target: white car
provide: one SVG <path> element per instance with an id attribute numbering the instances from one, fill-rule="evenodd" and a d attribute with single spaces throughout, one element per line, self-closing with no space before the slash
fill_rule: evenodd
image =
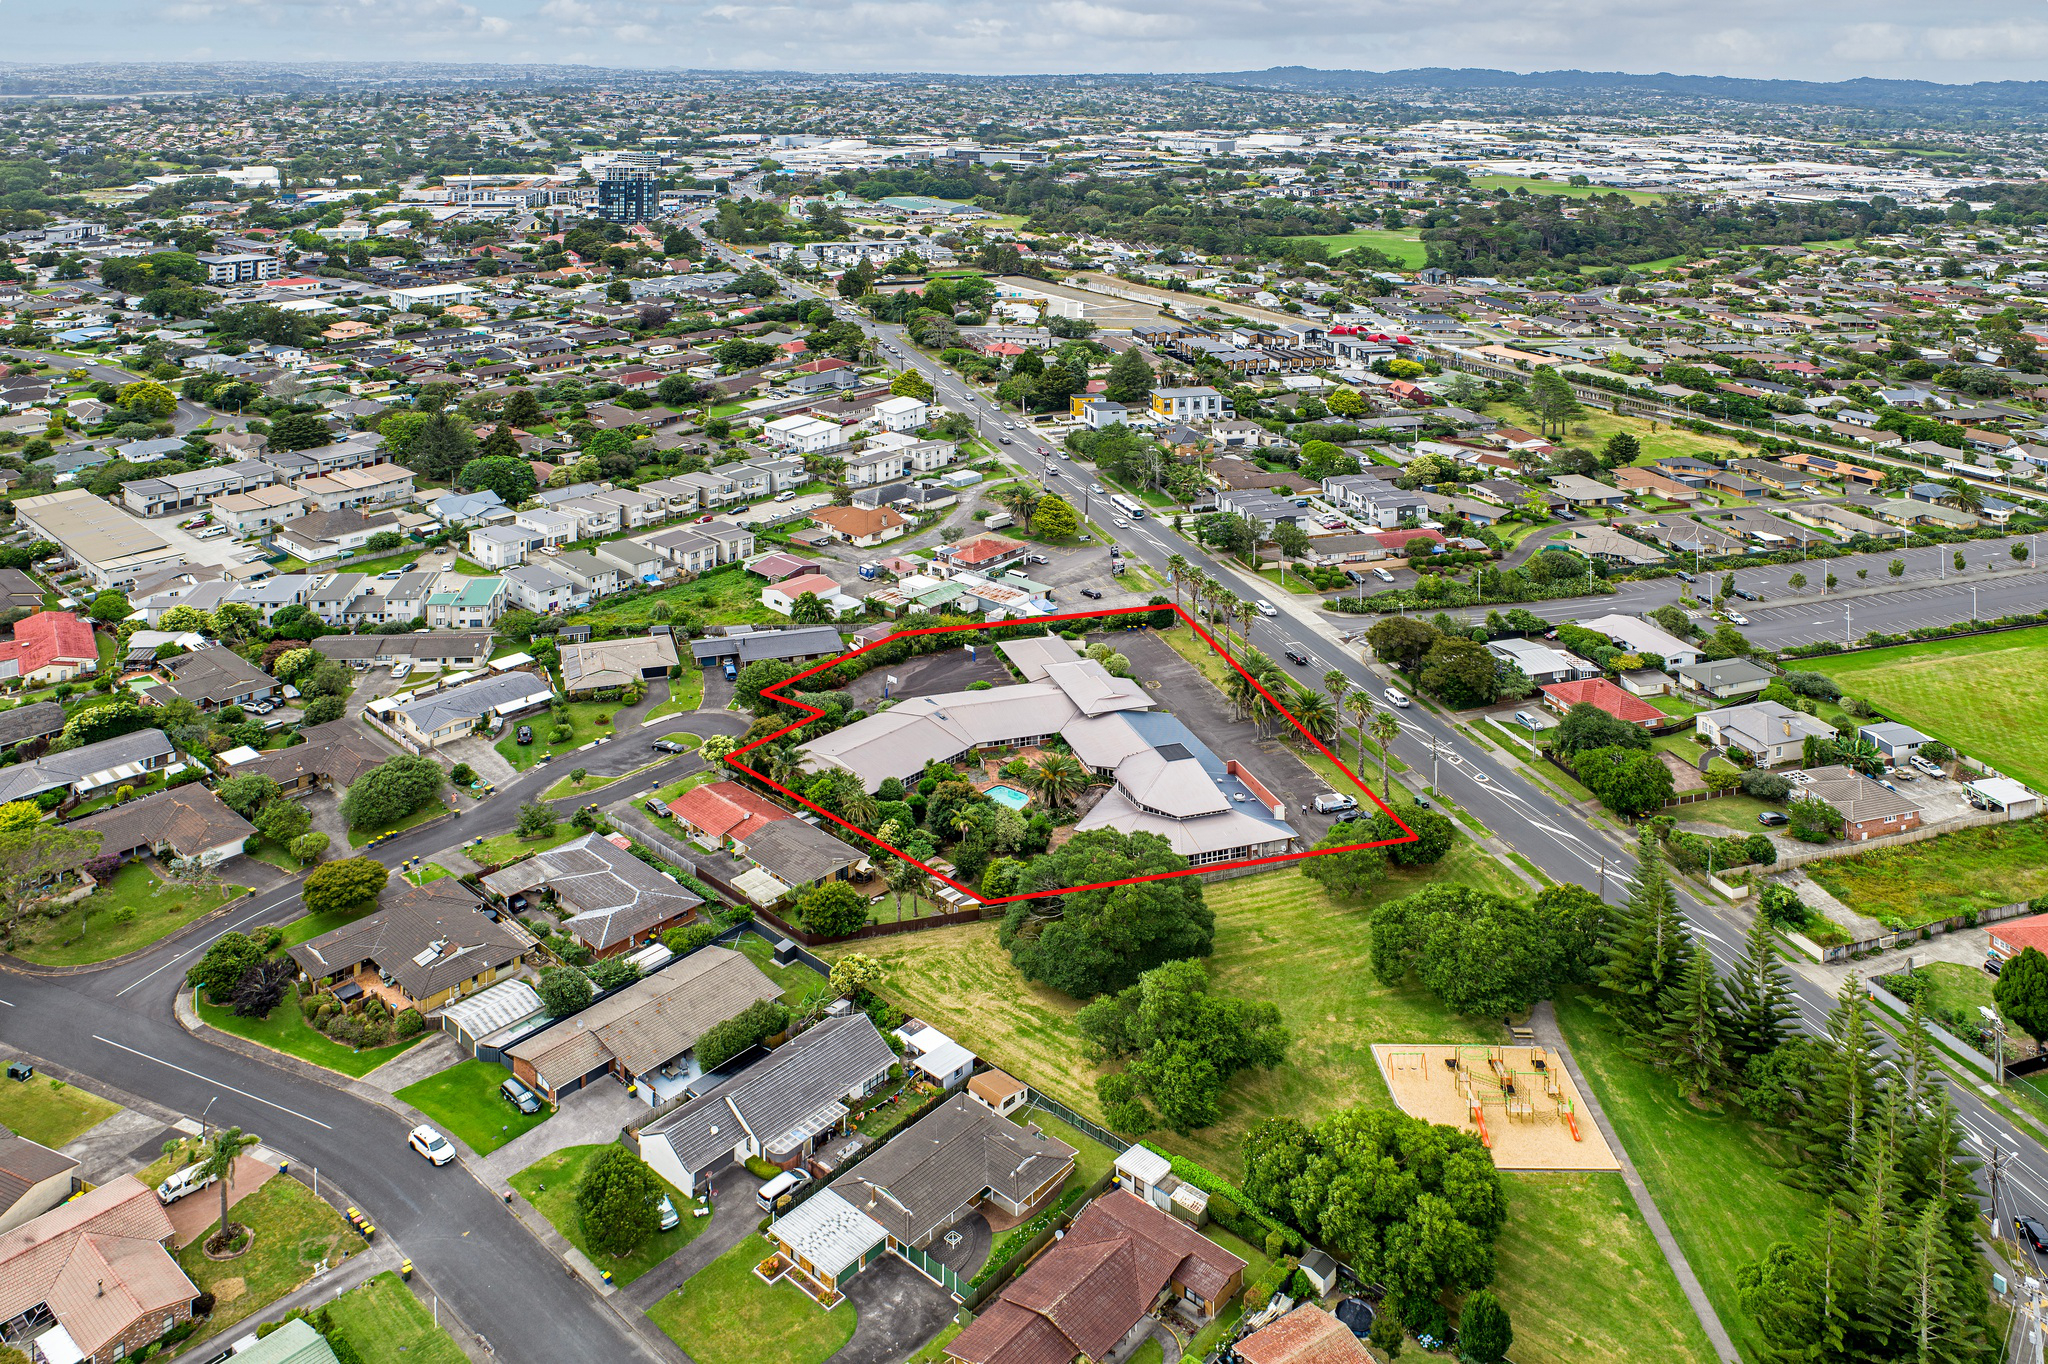
<path id="1" fill-rule="evenodd" d="M 403 661 L 392 665 L 391 676 L 393 681 L 399 681 L 409 676 L 413 666 L 410 661 Z"/>
<path id="2" fill-rule="evenodd" d="M 1739 612 L 1730 610 L 1724 613 L 1730 623 L 1741 626 L 1747 626 L 1751 623 L 1746 616 Z"/>
<path id="3" fill-rule="evenodd" d="M 1409 708 L 1412 704 L 1409 698 L 1396 688 L 1388 687 L 1383 694 L 1386 700 L 1392 705 L 1398 708 Z"/>
<path id="4" fill-rule="evenodd" d="M 1113 519 L 1113 524 L 1120 529 L 1127 529 L 1130 523 L 1124 518 L 1118 517 Z"/>
<path id="5" fill-rule="evenodd" d="M 435 1129 L 427 1125 L 414 1127 L 409 1133 L 408 1142 L 411 1147 L 437 1167 L 454 1161 L 456 1153 L 451 1143 Z"/>
<path id="6" fill-rule="evenodd" d="M 1929 777 L 1940 778 L 1945 775 L 1944 770 L 1936 763 L 1923 757 L 1916 755 L 1911 759 L 1911 765 Z"/>
<path id="7" fill-rule="evenodd" d="M 1277 609 L 1269 602 L 1262 599 L 1254 599 L 1254 606 L 1260 615 L 1270 618 L 1277 617 Z"/>

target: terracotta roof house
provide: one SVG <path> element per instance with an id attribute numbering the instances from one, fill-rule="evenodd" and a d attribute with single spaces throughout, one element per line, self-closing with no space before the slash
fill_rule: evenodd
<path id="1" fill-rule="evenodd" d="M 128 860 L 147 854 L 196 860 L 210 866 L 240 853 L 245 840 L 255 833 L 254 826 L 227 807 L 213 791 L 193 783 L 116 806 L 72 822 L 68 828 L 102 834 L 101 853 Z"/>
<path id="2" fill-rule="evenodd" d="M 41 611 L 16 623 L 12 642 L 0 643 L 0 680 L 18 680 L 34 685 L 68 681 L 82 674 L 96 672 L 98 664 L 97 645 L 92 627 L 66 611 Z"/>
<path id="3" fill-rule="evenodd" d="M 2048 954 L 2048 914 L 2037 914 L 1994 924 L 1988 928 L 1989 946 L 1992 954 L 2002 960 L 2007 960 L 2030 947 Z"/>
<path id="4" fill-rule="evenodd" d="M 8 1232 L 60 1204 L 74 1189 L 73 1172 L 79 1168 L 79 1161 L 0 1127 L 0 1233 Z"/>
<path id="5" fill-rule="evenodd" d="M 719 782 L 690 789 L 670 803 L 668 807 L 682 829 L 694 837 L 725 849 L 748 842 L 753 835 L 768 824 L 793 817 L 793 813 L 738 782 Z"/>
<path id="6" fill-rule="evenodd" d="M 707 1030 L 742 1013 L 757 1001 L 780 998 L 781 988 L 741 953 L 711 945 L 616 991 L 544 1031 L 524 1037 L 505 1051 L 515 1076 L 553 1101 L 608 1073 L 632 1086 L 644 1102 L 656 1107 L 680 1096 L 704 1071 L 690 1052 Z"/>
<path id="7" fill-rule="evenodd" d="M 1304 1304 L 1238 1342 L 1232 1349 L 1243 1364 L 1371 1364 L 1372 1357 L 1346 1324 L 1316 1304 Z"/>
<path id="8" fill-rule="evenodd" d="M 1115 1188 L 1087 1206 L 1060 1239 L 982 1309 L 981 1315 L 946 1347 L 948 1357 L 972 1364 L 1069 1364 L 1078 1357 L 1101 1360 L 1149 1311 L 1165 1292 L 1202 1317 L 1211 1317 L 1240 1290 L 1246 1263 L 1190 1227 L 1125 1190 Z"/>
<path id="9" fill-rule="evenodd" d="M 9 1342 L 27 1346 L 32 1358 L 106 1364 L 136 1352 L 192 1316 L 192 1304 L 199 1292 L 166 1249 L 175 1229 L 153 1190 L 126 1174 L 0 1235 L 0 1319 L 15 1328 Z"/>
<path id="10" fill-rule="evenodd" d="M 911 524 L 907 518 L 887 507 L 864 509 L 852 507 L 822 507 L 811 513 L 810 519 L 817 525 L 836 534 L 856 546 L 866 547 L 884 543 L 907 532 Z"/>
<path id="11" fill-rule="evenodd" d="M 304 741 L 236 765 L 227 775 L 260 774 L 271 777 L 285 794 L 313 790 L 322 784 L 343 789 L 393 755 L 364 729 L 346 718 L 300 729 L 299 734 Z"/>
<path id="12" fill-rule="evenodd" d="M 451 881 L 407 887 L 381 903 L 375 912 L 287 950 L 308 978 L 317 985 L 333 983 L 345 994 L 351 981 L 360 990 L 400 994 L 395 1007 L 416 1007 L 425 1012 L 486 987 L 523 966 L 534 948 L 533 937 L 511 920 L 487 918 L 474 897 Z"/>
<path id="13" fill-rule="evenodd" d="M 1009 538 L 991 534 L 975 537 L 936 551 L 937 557 L 944 559 L 959 568 L 986 571 L 1020 555 L 1027 549 L 1025 543 Z"/>
<path id="14" fill-rule="evenodd" d="M 1669 717 L 1604 677 L 1546 685 L 1540 689 L 1546 698 L 1546 703 L 1561 715 L 1577 704 L 1590 704 L 1628 723 L 1648 726 L 1660 723 Z"/>

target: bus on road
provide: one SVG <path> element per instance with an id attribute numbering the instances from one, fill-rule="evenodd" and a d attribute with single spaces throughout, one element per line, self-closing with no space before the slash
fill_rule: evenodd
<path id="1" fill-rule="evenodd" d="M 1114 507 L 1132 520 L 1143 519 L 1146 513 L 1144 506 L 1136 499 L 1127 495 L 1117 494 L 1109 498 Z"/>

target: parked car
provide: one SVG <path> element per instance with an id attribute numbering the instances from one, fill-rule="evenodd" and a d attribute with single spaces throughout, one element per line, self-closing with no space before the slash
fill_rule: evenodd
<path id="1" fill-rule="evenodd" d="M 1357 805 L 1356 799 L 1343 793 L 1328 792 L 1317 795 L 1312 802 L 1312 807 L 1318 813 L 1327 814 L 1339 811 L 1355 809 Z"/>
<path id="2" fill-rule="evenodd" d="M 1733 593 L 1737 598 L 1747 601 L 1757 601 L 1761 598 L 1754 592 L 1740 588 L 1736 588 Z"/>
<path id="3" fill-rule="evenodd" d="M 730 681 L 736 680 L 738 668 L 735 659 L 729 657 L 724 660 L 722 669 L 725 680 Z"/>
<path id="4" fill-rule="evenodd" d="M 541 1105 L 539 1097 L 528 1087 L 515 1077 L 507 1077 L 498 1088 L 501 1096 L 511 1103 L 522 1113 L 530 1115 L 539 1112 Z"/>
<path id="5" fill-rule="evenodd" d="M 656 1205 L 659 1231 L 665 1232 L 674 1229 L 679 1223 L 679 1216 L 670 1195 L 664 1193 Z"/>
<path id="6" fill-rule="evenodd" d="M 674 754 L 679 754 L 689 751 L 689 747 L 673 740 L 667 739 L 655 740 L 652 746 L 656 751 Z"/>
<path id="7" fill-rule="evenodd" d="M 1944 770 L 1939 765 L 1928 759 L 1915 755 L 1911 760 L 1911 766 L 1923 773 L 1931 777 L 1939 778 L 1945 775 Z"/>
<path id="8" fill-rule="evenodd" d="M 672 813 L 666 805 L 656 798 L 649 798 L 643 802 L 644 807 L 652 814 L 659 818 L 673 818 Z"/>
<path id="9" fill-rule="evenodd" d="M 1533 732 L 1542 729 L 1541 721 L 1530 712 L 1517 710 L 1514 715 L 1515 721 Z"/>
<path id="10" fill-rule="evenodd" d="M 1994 978 L 1999 976 L 2002 970 L 2002 960 L 1995 956 L 1988 956 L 1982 964 L 1984 970 Z"/>
<path id="11" fill-rule="evenodd" d="M 1388 687 L 1383 693 L 1386 700 L 1392 705 L 1398 708 L 1409 708 L 1412 704 L 1409 698 L 1396 688 Z"/>
<path id="12" fill-rule="evenodd" d="M 1391 572 L 1382 567 L 1375 567 L 1370 570 L 1374 575 L 1384 582 L 1391 583 L 1395 581 L 1394 576 Z"/>
<path id="13" fill-rule="evenodd" d="M 1334 823 L 1341 824 L 1366 821 L 1371 818 L 1370 812 L 1354 808 L 1340 812 L 1335 816 Z"/>
<path id="14" fill-rule="evenodd" d="M 2027 1240 L 2036 1253 L 2048 1252 L 2048 1227 L 2044 1227 L 2040 1221 L 2031 1216 L 2022 1215 L 2015 1218 L 2013 1224 L 2016 1232 Z"/>
<path id="15" fill-rule="evenodd" d="M 789 501 L 795 498 L 797 494 L 794 490 L 785 490 L 775 496 L 773 500 L 778 503 Z"/>
<path id="16" fill-rule="evenodd" d="M 408 1137 L 408 1145 L 437 1167 L 454 1161 L 456 1154 L 452 1144 L 435 1129 L 427 1125 L 420 1125 L 411 1130 Z"/>
<path id="17" fill-rule="evenodd" d="M 795 1194 L 813 1182 L 812 1176 L 802 1170 L 789 1170 L 770 1179 L 757 1191 L 756 1202 L 763 1210 L 772 1212 L 775 1208 L 777 1200 L 786 1195 Z"/>
<path id="18" fill-rule="evenodd" d="M 533 732 L 531 727 L 527 725 L 522 725 L 517 728 L 516 742 L 521 745 L 530 745 L 533 741 Z"/>
<path id="19" fill-rule="evenodd" d="M 1781 827 L 1789 824 L 1789 816 L 1779 811 L 1765 811 L 1758 814 L 1758 823 L 1765 827 Z"/>
<path id="20" fill-rule="evenodd" d="M 1748 626 L 1751 621 L 1743 614 L 1733 610 L 1729 610 L 1724 613 L 1730 623 L 1741 626 Z"/>
<path id="21" fill-rule="evenodd" d="M 196 1164 L 186 1166 L 173 1172 L 156 1190 L 160 1202 L 167 1206 L 203 1189 L 217 1181 L 218 1176 L 202 1172 L 202 1167 Z"/>
<path id="22" fill-rule="evenodd" d="M 1104 594 L 1099 590 L 1092 588 L 1083 588 L 1080 593 L 1085 597 L 1092 600 L 1098 600 L 1102 599 Z"/>
<path id="23" fill-rule="evenodd" d="M 403 661 L 392 665 L 391 676 L 393 681 L 398 681 L 408 677 L 413 667 L 411 661 Z"/>

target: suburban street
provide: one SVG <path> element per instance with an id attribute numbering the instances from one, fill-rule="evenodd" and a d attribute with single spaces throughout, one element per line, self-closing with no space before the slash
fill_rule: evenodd
<path id="1" fill-rule="evenodd" d="M 1395 712 L 1404 731 L 1393 747 L 1420 785 L 1432 786 L 1552 878 L 1596 888 L 1609 901 L 1622 901 L 1635 866 L 1631 847 L 1614 833 L 1569 809 L 1460 735 L 1432 706 L 1421 704 Z M 1253 645 L 1275 659 L 1289 640 L 1307 645 L 1313 661 L 1301 674 L 1313 680 L 1332 666 L 1378 698 L 1393 674 L 1367 661 L 1364 646 L 1343 644 L 1343 636 L 1366 628 L 1376 616 L 1339 617 L 1308 607 L 1305 599 L 1274 592 L 1177 535 L 1155 517 L 1147 517 L 1114 536 L 1125 552 L 1164 576 L 1166 559 L 1175 553 L 1241 593 L 1270 601 L 1279 615 L 1257 620 L 1250 631 Z M 1981 1159 L 1995 1147 L 2004 1153 L 2001 1178 L 2021 1209 L 2048 1213 L 2048 1148 L 1993 1109 L 1976 1086 L 1951 1079 L 1948 1083 L 1969 1141 Z M 1909 572 L 1923 575 L 1921 584 L 1849 599 L 1858 632 L 1970 618 L 1967 583 L 1925 585 L 1924 575 L 1940 573 L 1930 554 L 1954 549 L 1907 551 Z M 845 315 L 895 350 L 890 363 L 918 369 L 948 408 L 967 414 L 990 439 L 1004 430 L 1005 414 L 990 400 L 911 346 L 899 325 L 882 324 L 845 307 Z M 1748 924 L 1729 908 L 1700 900 L 1674 882 L 1684 912 L 1718 967 L 1727 971 L 1740 955 Z M 1837 603 L 1761 605 L 1751 620 L 1766 619 L 1787 643 L 1827 636 L 1830 613 L 1840 620 Z M 2048 576 L 2007 570 L 1992 588 L 1980 588 L 1979 611 L 1990 614 L 2048 603 Z M 1792 961 L 1790 968 L 1800 1024 L 1819 1035 L 1835 1003 L 1832 986 Z M 1558 610 L 1555 619 L 1655 608 L 1662 601 L 1618 596 L 1542 604 Z M 1025 428 L 1002 453 L 1042 480 L 1049 463 L 1067 466 Z M 1797 570 L 1783 565 L 1754 572 L 1761 585 Z M 1984 562 L 1991 546 L 1975 544 L 1965 548 L 1972 567 Z M 1675 602 L 1679 579 L 1635 586 L 1661 588 Z M 1047 486 L 1069 490 L 1075 481 L 1061 476 Z M 1863 556 L 1881 573 L 1888 556 Z M 1751 638 L 1774 642 L 1761 630 Z"/>

